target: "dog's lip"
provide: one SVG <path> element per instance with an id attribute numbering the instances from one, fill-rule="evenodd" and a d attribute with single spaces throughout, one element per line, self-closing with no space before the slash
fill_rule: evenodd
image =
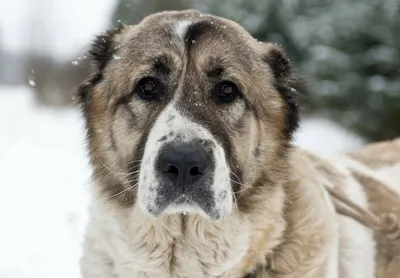
<path id="1" fill-rule="evenodd" d="M 171 203 L 178 205 L 184 204 L 188 204 L 192 205 L 193 204 L 193 200 L 191 200 L 190 196 L 186 195 L 187 194 L 183 194 L 180 196 L 174 201 Z"/>
<path id="2" fill-rule="evenodd" d="M 166 211 L 168 207 L 173 206 L 186 205 L 197 206 L 196 203 L 190 200 L 190 199 L 191 198 L 184 194 L 183 194 L 178 197 L 174 199 L 167 202 L 159 202 L 158 204 L 151 206 L 153 205 L 147 205 L 146 207 L 148 212 L 152 217 L 157 218 L 161 217 L 164 212 L 165 211 Z"/>
<path id="3" fill-rule="evenodd" d="M 226 216 L 226 215 L 222 213 L 217 209 L 214 207 L 210 207 L 206 208 L 203 206 L 199 205 L 199 203 L 191 200 L 190 197 L 182 195 L 173 201 L 167 204 L 152 206 L 147 206 L 147 210 L 150 215 L 151 218 L 157 219 L 161 217 L 162 217 L 163 213 L 172 205 L 178 206 L 181 205 L 186 205 L 195 206 L 200 209 L 203 213 L 200 213 L 204 216 L 207 215 L 207 216 L 210 220 L 215 221 L 223 220 Z M 186 215 L 185 210 L 182 210 L 182 214 Z"/>
<path id="4" fill-rule="evenodd" d="M 164 192 L 158 192 L 157 195 L 156 202 L 152 204 L 144 204 L 148 213 L 152 216 L 156 218 L 162 216 L 164 212 L 168 210 L 169 207 L 183 207 L 187 206 L 196 207 L 202 211 L 206 215 L 210 218 L 216 220 L 220 218 L 215 202 L 214 197 L 211 191 L 206 191 L 202 192 L 200 191 L 183 192 L 168 190 L 168 186 L 164 187 Z"/>
<path id="5" fill-rule="evenodd" d="M 166 210 L 169 206 L 174 205 L 178 206 L 181 205 L 187 205 L 198 206 L 196 201 L 194 200 L 188 195 L 184 193 L 180 193 L 180 194 L 176 196 L 173 198 L 163 198 L 163 200 L 159 202 L 157 202 L 156 206 L 160 212 L 161 213 Z"/>

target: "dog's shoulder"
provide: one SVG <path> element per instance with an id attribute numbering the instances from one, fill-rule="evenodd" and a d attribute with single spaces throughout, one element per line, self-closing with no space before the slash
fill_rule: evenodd
<path id="1" fill-rule="evenodd" d="M 327 193 L 324 189 L 322 180 L 313 164 L 313 161 L 300 149 L 294 148 L 291 154 L 291 158 L 288 166 L 290 175 L 288 180 L 284 185 L 286 197 L 285 208 L 285 218 L 287 226 L 283 236 L 284 240 L 282 242 L 267 259 L 268 265 L 268 273 L 273 277 L 338 277 L 336 276 L 326 276 L 330 273 L 333 273 L 337 265 L 335 261 L 338 254 L 336 249 L 338 237 L 338 226 L 332 201 Z"/>

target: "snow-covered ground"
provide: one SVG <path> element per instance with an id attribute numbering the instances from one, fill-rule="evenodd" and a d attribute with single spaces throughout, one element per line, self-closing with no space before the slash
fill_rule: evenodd
<path id="1" fill-rule="evenodd" d="M 72 109 L 60 110 L 46 109 L 34 106 L 30 88 L 25 87 L 0 87 L 0 278 L 79 278 L 78 261 L 83 230 L 86 222 L 87 190 L 90 174 L 85 154 L 82 121 L 77 111 Z M 296 137 L 296 142 L 303 147 L 325 155 L 357 148 L 363 141 L 356 136 L 348 133 L 330 121 L 316 118 L 306 119 Z"/>
<path id="2" fill-rule="evenodd" d="M 74 278 L 79 277 L 77 262 L 79 255 L 79 246 L 86 217 L 85 210 L 87 199 L 86 190 L 90 174 L 85 156 L 82 132 L 82 123 L 78 114 L 73 110 L 57 111 L 33 107 L 29 88 L 23 87 L 12 88 L 0 87 L 0 278 Z"/>

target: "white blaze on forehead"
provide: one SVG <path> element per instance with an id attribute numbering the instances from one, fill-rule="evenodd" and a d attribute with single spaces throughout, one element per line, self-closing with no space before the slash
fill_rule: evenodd
<path id="1" fill-rule="evenodd" d="M 211 132 L 201 125 L 194 122 L 181 114 L 176 108 L 174 103 L 170 103 L 160 114 L 150 132 L 146 143 L 139 177 L 138 196 L 139 204 L 144 212 L 148 211 L 148 207 L 155 206 L 155 202 L 160 182 L 156 176 L 155 161 L 161 148 L 165 143 L 180 141 L 177 143 L 189 143 L 195 140 L 206 140 L 213 143 L 213 156 L 215 164 L 211 188 L 214 194 L 214 200 L 216 205 L 215 210 L 221 215 L 226 215 L 232 210 L 232 202 L 230 180 L 230 169 L 225 157 L 225 152 L 220 143 Z"/>
<path id="2" fill-rule="evenodd" d="M 181 38 L 183 40 L 186 33 L 188 26 L 193 22 L 188 20 L 187 20 L 184 20 L 177 22 L 175 27 L 175 31 L 179 38 Z"/>

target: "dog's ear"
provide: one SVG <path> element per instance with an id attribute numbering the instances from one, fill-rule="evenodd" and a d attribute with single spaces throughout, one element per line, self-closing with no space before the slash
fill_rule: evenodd
<path id="1" fill-rule="evenodd" d="M 285 103 L 286 107 L 285 130 L 285 135 L 287 139 L 292 139 L 293 134 L 298 127 L 299 123 L 298 89 L 299 85 L 298 80 L 293 72 L 291 63 L 284 50 L 275 44 L 270 43 L 266 43 L 263 53 L 263 61 L 266 62 L 274 76 L 275 87 L 280 94 Z"/>
<path id="2" fill-rule="evenodd" d="M 114 51 L 113 40 L 116 34 L 121 33 L 126 28 L 126 24 L 121 24 L 116 27 L 112 28 L 108 30 L 104 33 L 97 36 L 93 42 L 89 51 L 89 57 L 92 61 L 97 67 L 97 70 L 101 72 L 105 67 L 109 60 L 111 60 Z"/>
<path id="3" fill-rule="evenodd" d="M 115 35 L 123 32 L 128 26 L 121 24 L 119 26 L 112 28 L 108 30 L 104 33 L 98 35 L 94 40 L 89 49 L 87 57 L 90 63 L 90 76 L 84 83 L 79 86 L 75 96 L 75 99 L 77 103 L 85 108 L 90 100 L 90 94 L 94 85 L 95 85 L 101 81 L 103 77 L 103 72 L 108 62 L 112 59 L 115 49 L 114 42 L 113 44 Z"/>

